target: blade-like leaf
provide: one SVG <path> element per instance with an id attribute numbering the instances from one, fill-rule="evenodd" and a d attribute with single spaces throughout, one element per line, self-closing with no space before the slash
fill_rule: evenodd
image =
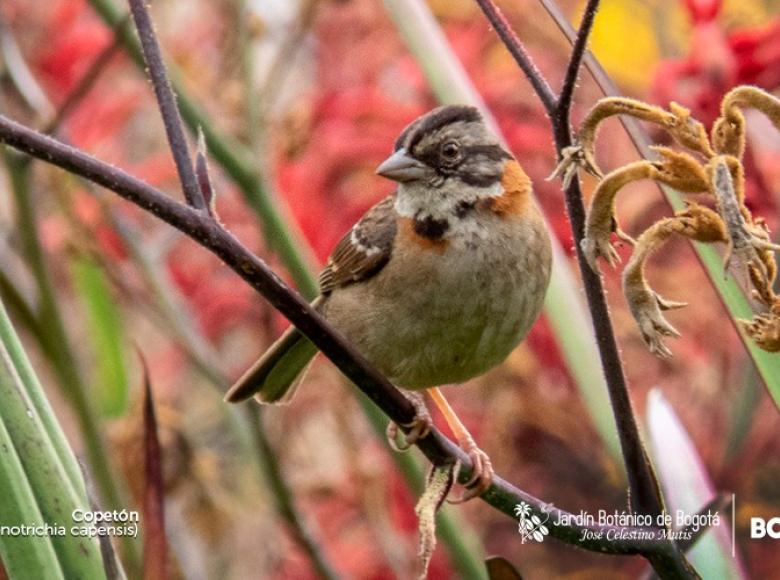
<path id="1" fill-rule="evenodd" d="M 665 493 L 668 511 L 676 521 L 678 513 L 692 516 L 715 497 L 716 493 L 705 466 L 687 432 L 669 403 L 657 389 L 650 393 L 647 411 L 647 423 L 651 449 L 659 478 Z M 747 578 L 739 556 L 732 557 L 731 523 L 726 513 L 719 513 L 720 525 L 705 532 L 690 551 L 689 558 L 695 568 L 703 578 Z M 675 526 L 680 530 L 686 526 Z"/>
<path id="2" fill-rule="evenodd" d="M 98 407 L 103 414 L 109 416 L 120 416 L 126 411 L 128 397 L 128 384 L 123 346 L 124 344 L 120 315 L 101 267 L 93 261 L 84 257 L 79 257 L 72 262 L 72 271 L 75 287 L 86 312 L 86 319 L 91 345 L 94 355 L 96 374 L 94 382 Z"/>
<path id="3" fill-rule="evenodd" d="M 143 510 L 144 516 L 144 580 L 164 580 L 167 576 L 167 542 L 165 532 L 164 505 L 164 484 L 162 470 L 162 458 L 151 386 L 148 369 L 145 360 L 141 354 L 144 379 L 143 423 L 144 441 L 145 475 Z"/>
<path id="4" fill-rule="evenodd" d="M 40 578 L 48 568 L 51 555 L 46 547 L 35 547 L 39 543 L 50 542 L 59 564 L 51 569 L 55 578 L 59 569 L 66 578 L 105 578 L 97 539 L 68 533 L 74 524 L 72 514 L 77 509 L 90 510 L 84 499 L 83 485 L 75 485 L 58 452 L 67 444 L 63 441 L 56 447 L 50 438 L 50 433 L 57 433 L 46 427 L 44 418 L 37 412 L 44 393 L 35 393 L 37 405 L 30 394 L 40 387 L 29 367 L 12 327 L 8 323 L 4 308 L 0 303 L 0 326 L 3 330 L 0 340 L 0 439 L 0 478 L 4 480 L 0 497 L 0 513 L 3 525 L 15 526 L 45 524 L 65 527 L 64 533 L 50 533 L 42 537 L 25 533 L 17 537 L 0 533 L 0 545 L 4 561 L 10 567 L 22 566 L 18 558 L 27 563 L 34 557 L 36 564 L 20 572 L 19 578 Z M 48 412 L 48 405 L 44 405 L 43 412 Z"/>
<path id="5" fill-rule="evenodd" d="M 33 492 L 5 425 L 0 421 L 0 487 L 3 491 L 0 495 L 0 526 L 14 526 L 22 524 L 36 527 L 45 523 L 39 509 Z M 34 580 L 40 577 L 40 570 L 46 570 L 53 579 L 64 577 L 50 538 L 27 538 L 20 535 L 0 534 L 0 559 L 10 577 L 20 580 Z"/>
<path id="6" fill-rule="evenodd" d="M 38 417 L 40 418 L 49 440 L 56 450 L 57 455 L 67 474 L 71 484 L 78 494 L 83 502 L 87 503 L 87 497 L 81 470 L 75 457 L 47 399 L 23 347 L 12 325 L 2 301 L 0 301 L 0 341 L 8 352 L 21 381 L 25 386 L 28 395 Z"/>

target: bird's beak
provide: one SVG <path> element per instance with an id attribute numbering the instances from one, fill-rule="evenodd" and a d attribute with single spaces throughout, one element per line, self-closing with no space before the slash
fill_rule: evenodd
<path id="1" fill-rule="evenodd" d="M 408 154 L 405 148 L 401 148 L 379 165 L 376 172 L 379 175 L 398 182 L 408 182 L 417 180 L 423 178 L 426 173 L 426 166 L 421 162 L 415 159 Z"/>

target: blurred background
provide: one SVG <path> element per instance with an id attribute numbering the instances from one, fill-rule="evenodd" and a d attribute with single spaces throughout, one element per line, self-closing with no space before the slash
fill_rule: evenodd
<path id="1" fill-rule="evenodd" d="M 414 481 L 426 470 L 416 451 L 399 459 L 376 433 L 382 425 L 330 363 L 320 357 L 291 406 L 249 411 L 223 405 L 222 392 L 285 327 L 287 323 L 212 255 L 136 208 L 55 168 L 4 154 L 0 176 L 0 291 L 70 440 L 90 471 L 104 505 L 136 506 L 141 488 L 141 372 L 134 344 L 148 360 L 161 428 L 173 578 L 320 578 L 283 507 L 291 501 L 318 548 L 340 578 L 412 578 L 417 548 Z M 567 256 L 572 246 L 559 180 L 544 181 L 556 164 L 549 123 L 528 84 L 473 2 L 466 0 L 407 2 L 360 0 L 160 0 L 152 3 L 152 16 L 183 99 L 207 133 L 222 137 L 235 158 L 212 147 L 209 161 L 223 224 L 303 291 L 345 230 L 393 186 L 373 173 L 406 123 L 439 103 L 411 46 L 431 41 L 403 24 L 403 6 L 427 7 L 516 155 L 535 182 L 536 194 Z M 686 483 L 661 475 L 670 498 L 692 488 L 698 510 L 716 490 L 736 493 L 737 558 L 723 564 L 722 573 L 769 579 L 780 569 L 780 553 L 771 540 L 749 540 L 750 516 L 780 516 L 780 422 L 777 409 L 756 372 L 717 294 L 688 243 L 675 241 L 651 261 L 648 277 L 663 296 L 691 303 L 668 317 L 684 336 L 670 344 L 675 356 L 663 361 L 648 353 L 621 295 L 619 270 L 604 275 L 634 404 L 657 462 L 680 460 L 700 477 Z M 108 22 L 128 8 L 101 0 L 4 0 L 0 6 L 2 63 L 0 109 L 15 120 L 45 130 L 179 197 L 177 178 L 150 85 L 138 66 Z M 446 394 L 502 477 L 569 512 L 625 509 L 626 485 L 604 397 L 584 394 L 600 388 L 598 366 L 577 326 L 553 325 L 546 315 L 503 366 Z M 676 100 L 709 126 L 717 115 L 720 98 L 730 87 L 747 82 L 775 92 L 780 88 L 780 2 L 773 0 L 604 0 L 590 47 L 624 94 L 663 105 Z M 645 568 L 642 559 L 591 554 L 554 540 L 521 544 L 515 521 L 477 501 L 443 510 L 452 537 L 439 539 L 430 578 L 472 577 L 469 566 L 491 553 L 505 556 L 528 578 L 634 578 Z M 747 205 L 776 231 L 780 198 L 780 136 L 762 116 L 748 114 Z M 538 1 L 517 0 L 500 5 L 544 74 L 558 87 L 568 57 L 569 45 Z M 621 226 L 635 234 L 671 211 L 655 186 L 643 183 L 629 187 L 619 200 Z M 610 169 L 638 158 L 619 124 L 612 120 L 601 132 L 596 146 L 601 166 Z M 575 97 L 575 122 L 602 96 L 585 71 Z M 730 557 L 730 543 L 712 541 L 708 559 Z M 584 3 L 561 0 L 560 8 L 576 23 Z M 585 177 L 586 196 L 596 183 Z"/>

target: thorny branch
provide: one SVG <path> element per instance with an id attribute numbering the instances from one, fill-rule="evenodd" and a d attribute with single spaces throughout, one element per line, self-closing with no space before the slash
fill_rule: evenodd
<path id="1" fill-rule="evenodd" d="M 631 492 L 631 500 L 634 510 L 640 513 L 657 515 L 663 512 L 664 504 L 657 478 L 641 439 L 632 406 L 601 279 L 590 267 L 580 245 L 585 233 L 585 209 L 579 182 L 573 180 L 564 186 L 567 211 L 574 237 L 578 263 L 594 327 L 597 342 L 619 436 Z M 506 20 L 492 0 L 476 0 L 508 49 L 515 58 L 542 102 L 551 120 L 557 153 L 561 158 L 566 149 L 572 145 L 572 131 L 569 116 L 573 92 L 600 0 L 589 0 L 573 44 L 573 48 L 560 96 L 549 98 L 549 86 L 516 36 L 512 33 Z M 697 575 L 676 545 L 669 542 L 666 561 L 661 562 L 651 557 L 648 558 L 657 572 L 682 577 L 696 577 Z"/>

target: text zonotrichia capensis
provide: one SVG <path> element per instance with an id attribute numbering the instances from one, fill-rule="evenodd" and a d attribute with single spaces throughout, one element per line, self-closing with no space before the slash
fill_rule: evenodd
<path id="1" fill-rule="evenodd" d="M 540 312 L 550 277 L 551 247 L 548 232 L 534 200 L 531 183 L 519 164 L 485 125 L 476 107 L 446 106 L 431 111 L 407 126 L 396 141 L 394 153 L 378 167 L 377 173 L 399 183 L 396 192 L 371 208 L 338 243 L 319 279 L 321 294 L 315 301 L 316 308 L 374 365 L 397 386 L 413 391 L 428 389 L 463 447 L 476 466 L 467 497 L 479 495 L 491 484 L 492 466 L 435 386 L 463 382 L 501 363 L 525 336 Z M 227 393 L 226 401 L 239 402 L 253 396 L 262 403 L 279 403 L 288 401 L 317 350 L 304 336 L 291 327 Z M 420 396 L 414 397 L 419 416 L 407 437 L 407 444 L 426 435 L 431 423 Z"/>

